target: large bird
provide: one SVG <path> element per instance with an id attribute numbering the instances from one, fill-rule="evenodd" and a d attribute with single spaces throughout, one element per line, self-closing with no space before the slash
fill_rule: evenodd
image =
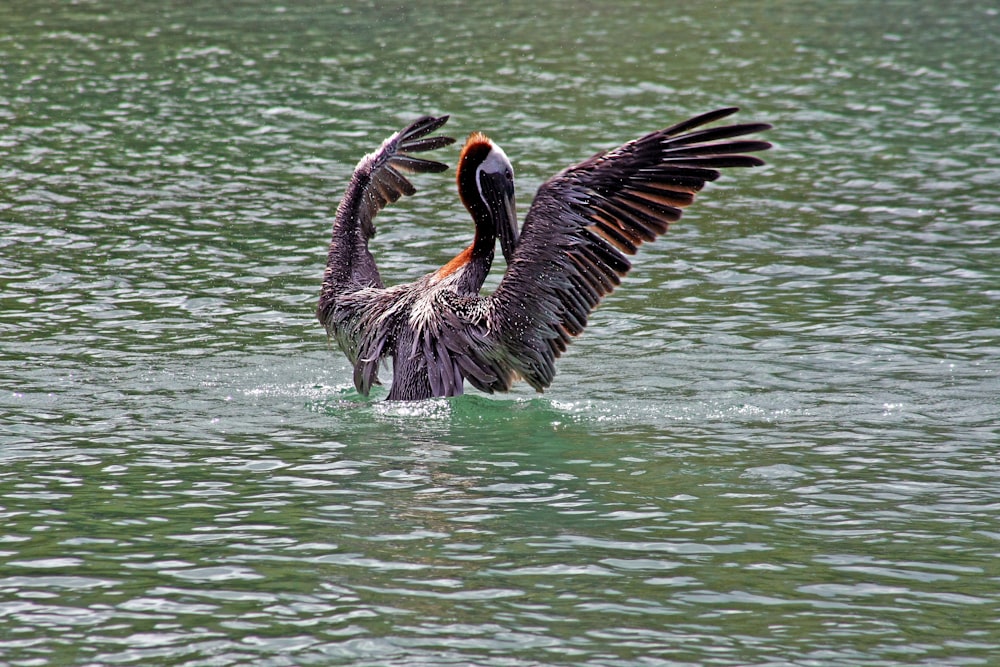
<path id="1" fill-rule="evenodd" d="M 354 366 L 354 386 L 367 396 L 383 363 L 391 359 L 394 374 L 388 400 L 412 400 L 463 394 L 465 380 L 484 392 L 508 391 L 518 377 L 540 392 L 552 383 L 555 361 L 586 325 L 590 313 L 632 267 L 626 256 L 664 233 L 707 182 L 719 178 L 719 168 L 760 166 L 763 160 L 747 154 L 771 148 L 766 141 L 736 138 L 770 129 L 765 122 L 702 127 L 737 112 L 733 107 L 705 113 L 596 155 L 553 176 L 539 188 L 519 233 L 516 215 L 513 167 L 502 149 L 480 132 L 471 133 L 461 152 L 457 169 L 458 194 L 475 222 L 475 237 L 469 246 L 441 268 L 408 284 L 385 287 L 367 244 L 375 233 L 374 218 L 384 206 L 416 191 L 404 173 L 446 171 L 445 164 L 412 155 L 453 144 L 452 137 L 429 136 L 445 124 L 449 116 L 421 118 L 391 136 L 358 163 L 335 217 L 317 316 Z M 498 238 L 507 263 L 507 270 L 493 294 L 479 295 L 492 263 Z"/>

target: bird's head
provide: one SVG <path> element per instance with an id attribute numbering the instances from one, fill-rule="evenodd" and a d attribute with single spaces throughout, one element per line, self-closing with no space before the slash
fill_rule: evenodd
<path id="1" fill-rule="evenodd" d="M 480 132 L 474 132 L 469 137 L 461 153 L 457 173 L 458 186 L 460 197 L 476 223 L 477 236 L 484 234 L 494 238 L 499 237 L 502 251 L 507 261 L 511 260 L 519 235 L 516 211 L 513 168 L 509 159 L 501 148 Z"/>

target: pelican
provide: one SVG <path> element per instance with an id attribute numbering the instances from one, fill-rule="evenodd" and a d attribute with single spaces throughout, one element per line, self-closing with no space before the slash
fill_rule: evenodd
<path id="1" fill-rule="evenodd" d="M 461 151 L 456 172 L 459 198 L 472 217 L 476 229 L 471 244 L 441 268 L 412 282 L 385 287 L 368 245 L 375 232 L 374 219 L 381 209 L 416 190 L 404 174 L 444 172 L 448 165 L 413 155 L 449 146 L 454 138 L 433 135 L 450 117 L 422 117 L 385 140 L 378 149 L 360 159 L 336 212 L 316 316 L 353 365 L 353 381 L 359 393 L 368 395 L 384 362 L 392 361 L 393 377 L 387 400 L 415 400 L 463 394 L 465 381 L 485 393 L 506 392 L 519 377 L 540 393 L 552 384 L 556 360 L 585 327 L 590 313 L 632 267 L 627 257 L 668 230 L 707 182 L 717 180 L 720 168 L 762 166 L 763 160 L 747 154 L 771 148 L 769 142 L 736 138 L 770 129 L 770 124 L 752 123 L 705 127 L 738 111 L 733 107 L 708 112 L 644 136 L 566 168 L 540 186 L 519 231 L 516 214 L 513 166 L 503 150 L 483 133 L 472 132 Z M 493 261 L 497 240 L 508 265 L 493 294 L 479 294 Z"/>

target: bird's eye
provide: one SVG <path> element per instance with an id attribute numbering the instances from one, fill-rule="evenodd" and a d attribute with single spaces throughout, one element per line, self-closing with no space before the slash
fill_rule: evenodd
<path id="1" fill-rule="evenodd" d="M 505 169 L 504 175 L 508 181 L 512 181 L 513 180 L 513 176 L 512 171 L 508 168 L 509 169 Z"/>

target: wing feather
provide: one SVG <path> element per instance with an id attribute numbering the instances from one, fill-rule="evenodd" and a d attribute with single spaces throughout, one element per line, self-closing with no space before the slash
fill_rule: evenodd
<path id="1" fill-rule="evenodd" d="M 403 173 L 434 173 L 448 169 L 446 164 L 409 155 L 442 147 L 454 142 L 454 138 L 442 136 L 426 137 L 446 123 L 449 116 L 434 117 L 424 116 L 387 138 L 377 150 L 364 156 L 356 166 L 349 184 L 336 212 L 323 285 L 323 294 L 340 290 L 355 285 L 383 286 L 375 263 L 366 243 L 375 234 L 374 217 L 387 205 L 405 196 L 414 194 L 416 189 Z"/>
<path id="2" fill-rule="evenodd" d="M 497 374 L 499 389 L 516 374 L 540 391 L 552 382 L 555 360 L 585 327 L 590 314 L 606 294 L 614 290 L 632 266 L 626 256 L 634 254 L 641 245 L 665 233 L 708 181 L 719 178 L 719 168 L 759 166 L 764 162 L 746 153 L 768 150 L 770 143 L 757 140 L 729 140 L 769 129 L 770 124 L 752 123 L 697 129 L 735 113 L 737 108 L 725 108 L 703 114 L 597 155 L 561 172 L 541 186 L 525 219 L 521 236 L 503 279 L 488 300 L 488 331 L 495 348 L 491 355 L 510 368 Z"/>
<path id="3" fill-rule="evenodd" d="M 375 233 L 374 217 L 387 205 L 417 191 L 404 173 L 435 173 L 448 169 L 446 164 L 410 155 L 451 145 L 455 139 L 445 136 L 427 136 L 447 123 L 448 116 L 434 117 L 424 116 L 387 138 L 378 149 L 362 158 L 357 165 L 336 213 L 316 316 L 345 353 L 354 367 L 354 383 L 360 393 L 367 395 L 373 384 L 378 384 L 378 371 L 383 360 L 393 352 L 393 337 L 398 327 L 399 314 L 394 311 L 396 291 L 385 290 L 367 243 Z"/>

